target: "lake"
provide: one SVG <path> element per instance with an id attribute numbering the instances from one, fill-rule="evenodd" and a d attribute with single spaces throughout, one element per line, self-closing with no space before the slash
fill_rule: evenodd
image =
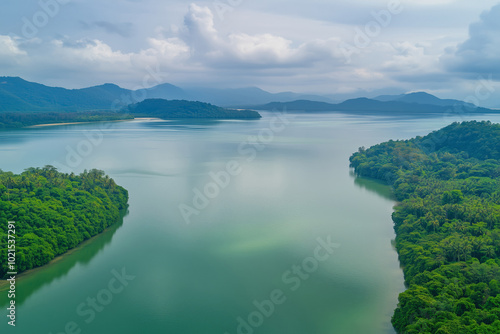
<path id="1" fill-rule="evenodd" d="M 1 292 L 0 332 L 31 334 L 87 333 L 258 334 L 381 334 L 394 333 L 390 321 L 399 293 L 404 290 L 403 276 L 391 241 L 395 238 L 390 214 L 395 203 L 389 188 L 374 181 L 355 178 L 349 168 L 349 156 L 361 146 L 367 147 L 389 139 L 404 139 L 426 134 L 463 118 L 441 117 L 416 119 L 332 114 L 311 115 L 263 113 L 263 119 L 255 121 L 177 121 L 139 120 L 124 122 L 57 126 L 0 132 L 0 169 L 19 173 L 31 166 L 54 165 L 64 172 L 81 172 L 85 169 L 102 169 L 130 192 L 129 209 L 122 222 L 58 260 L 19 279 L 16 286 L 17 324 L 15 330 L 6 324 L 7 292 Z M 483 116 L 476 118 L 500 121 L 500 116 Z"/>

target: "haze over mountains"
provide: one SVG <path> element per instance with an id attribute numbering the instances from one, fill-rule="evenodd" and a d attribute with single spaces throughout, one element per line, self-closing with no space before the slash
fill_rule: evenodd
<path id="1" fill-rule="evenodd" d="M 273 102 L 285 102 L 300 99 L 309 99 L 319 101 L 331 101 L 330 99 L 320 96 L 291 93 L 283 93 L 273 94 L 255 87 L 231 89 L 201 88 L 188 88 L 184 89 L 167 83 L 146 89 L 134 90 L 125 89 L 113 84 L 107 84 L 81 89 L 69 89 L 50 87 L 40 84 L 26 81 L 18 77 L 0 77 L 0 111 L 63 111 L 102 110 L 119 109 L 130 104 L 139 102 L 146 99 L 155 98 L 200 101 L 226 107 L 262 104 Z"/>
<path id="2" fill-rule="evenodd" d="M 491 113 L 500 113 L 500 110 L 496 110 L 479 107 L 472 104 L 457 100 L 442 100 L 430 94 L 420 92 L 395 96 L 384 96 L 373 99 L 363 98 L 350 99 L 338 104 L 314 101 L 300 100 L 289 102 L 273 102 L 268 104 L 251 106 L 250 108 L 260 110 L 278 110 L 316 112 L 337 112 L 361 114 L 398 115 L 444 114 Z"/>
<path id="3" fill-rule="evenodd" d="M 81 89 L 69 89 L 54 87 L 50 87 L 40 84 L 26 81 L 18 77 L 0 77 L 0 112 L 84 111 L 89 110 L 119 110 L 128 105 L 152 98 L 172 100 L 185 100 L 198 101 L 226 107 L 236 107 L 263 110 L 280 110 L 318 112 L 341 112 L 360 113 L 364 112 L 385 114 L 390 113 L 442 113 L 451 109 L 459 113 L 461 109 L 468 112 L 487 113 L 499 111 L 484 108 L 480 108 L 464 101 L 439 99 L 435 96 L 422 92 L 398 95 L 382 95 L 372 99 L 362 98 L 352 99 L 336 104 L 327 97 L 316 95 L 304 95 L 289 92 L 274 94 L 255 87 L 230 89 L 204 88 L 182 88 L 166 83 L 147 89 L 133 90 L 125 89 L 113 84 L 107 84 Z"/>

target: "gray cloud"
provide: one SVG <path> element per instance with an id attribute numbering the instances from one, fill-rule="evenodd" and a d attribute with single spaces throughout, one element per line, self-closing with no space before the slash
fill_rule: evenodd
<path id="1" fill-rule="evenodd" d="M 469 30 L 469 38 L 464 42 L 458 45 L 455 50 L 448 50 L 446 54 L 442 57 L 442 62 L 449 71 L 462 73 L 465 78 L 474 77 L 478 75 L 487 75 L 492 74 L 496 80 L 500 80 L 500 64 L 499 60 L 500 50 L 500 4 L 483 13 L 480 17 L 480 21 L 470 25 Z"/>
<path id="2" fill-rule="evenodd" d="M 88 30 L 92 29 L 99 28 L 110 34 L 115 34 L 125 38 L 129 38 L 132 36 L 133 32 L 134 25 L 130 22 L 120 23 L 114 23 L 106 21 L 97 21 L 89 23 L 84 21 L 80 21 L 81 27 L 84 29 Z"/>
<path id="3" fill-rule="evenodd" d="M 117 34 L 123 37 L 127 38 L 132 36 L 133 28 L 133 24 L 129 22 L 116 24 L 109 22 L 103 21 L 94 22 L 96 26 L 102 28 L 107 32 L 113 34 Z"/>

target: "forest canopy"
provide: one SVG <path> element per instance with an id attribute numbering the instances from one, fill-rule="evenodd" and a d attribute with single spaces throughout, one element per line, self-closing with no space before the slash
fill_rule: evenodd
<path id="1" fill-rule="evenodd" d="M 399 333 L 500 333 L 500 124 L 473 121 L 453 124 L 429 135 L 408 140 L 386 142 L 367 149 L 362 148 L 350 158 L 351 165 L 358 175 L 382 180 L 391 185 L 400 204 L 395 207 L 393 218 L 396 235 L 396 245 L 408 290 L 399 295 L 399 303 L 392 319 L 393 325 Z"/>
<path id="2" fill-rule="evenodd" d="M 0 170 L 0 278 L 4 277 L 7 272 L 7 237 L 9 221 L 15 221 L 16 269 L 18 273 L 30 269 L 44 265 L 54 258 L 77 246 L 82 242 L 100 233 L 113 224 L 119 221 L 128 201 L 128 192 L 100 170 L 84 171 L 81 175 L 59 173 L 53 166 L 47 166 L 43 168 L 30 168 L 18 175 Z"/>

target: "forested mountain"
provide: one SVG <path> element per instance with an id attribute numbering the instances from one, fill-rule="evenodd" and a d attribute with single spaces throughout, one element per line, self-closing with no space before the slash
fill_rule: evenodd
<path id="1" fill-rule="evenodd" d="M 16 269 L 18 273 L 46 264 L 55 257 L 75 247 L 82 242 L 101 232 L 109 226 L 119 221 L 122 212 L 127 206 L 128 192 L 101 171 L 97 170 L 86 171 L 79 175 L 59 173 L 53 166 L 47 166 L 43 168 L 30 168 L 19 175 L 0 171 L 0 278 L 7 273 L 7 239 L 8 221 L 15 221 Z"/>
<path id="2" fill-rule="evenodd" d="M 216 119 L 256 119 L 261 117 L 259 113 L 251 110 L 237 110 L 227 109 L 205 103 L 180 100 L 148 99 L 139 103 L 131 105 L 123 109 L 124 113 L 132 114 L 136 116 L 142 116 L 157 117 L 165 119 L 203 118 Z"/>
<path id="3" fill-rule="evenodd" d="M 250 108 L 260 110 L 281 110 L 305 112 L 337 112 L 355 114 L 392 115 L 412 115 L 447 114 L 488 113 L 500 113 L 500 111 L 484 108 L 472 106 L 467 104 L 443 105 L 411 103 L 400 101 L 382 101 L 365 98 L 357 98 L 348 100 L 338 104 L 333 104 L 329 103 L 305 100 L 299 100 L 291 102 L 285 102 L 283 103 L 275 102 L 263 105 L 255 105 Z"/>
<path id="4" fill-rule="evenodd" d="M 396 245 L 408 290 L 399 295 L 399 304 L 391 321 L 399 333 L 500 333 L 500 125 L 487 122 L 456 123 L 426 136 L 403 141 L 390 141 L 368 149 L 362 148 L 349 159 L 357 174 L 382 180 L 393 186 L 394 192 L 400 203 L 393 214 L 396 234 Z"/>
<path id="5" fill-rule="evenodd" d="M 45 86 L 37 83 L 29 82 L 17 77 L 0 77 L 0 112 L 11 112 L 15 111 L 38 112 L 71 111 L 94 110 L 108 110 L 112 109 L 113 101 L 119 99 L 122 94 L 130 94 L 129 92 L 115 85 L 110 84 L 77 90 L 71 90 L 63 88 Z"/>
<path id="6" fill-rule="evenodd" d="M 132 103 L 137 103 L 147 99 L 156 98 L 174 100 L 190 100 L 226 106 L 246 105 L 258 103 L 268 103 L 274 101 L 290 101 L 300 98 L 306 98 L 329 101 L 329 99 L 321 96 L 296 94 L 292 92 L 273 94 L 255 87 L 224 89 L 205 87 L 182 88 L 166 83 L 149 88 L 143 88 L 135 90 L 125 89 L 113 84 L 109 84 L 80 89 L 69 89 L 47 86 L 27 81 L 17 77 L 0 77 L 0 112 L 13 112 L 17 111 L 32 112 L 51 112 L 58 111 L 117 110 Z"/>
<path id="7" fill-rule="evenodd" d="M 473 104 L 464 102 L 459 100 L 449 99 L 441 99 L 433 95 L 423 92 L 415 92 L 413 93 L 397 95 L 383 95 L 373 98 L 374 100 L 383 101 L 396 101 L 408 103 L 412 103 L 432 105 L 445 106 L 451 106 L 462 105 L 471 108 L 475 107 Z"/>

